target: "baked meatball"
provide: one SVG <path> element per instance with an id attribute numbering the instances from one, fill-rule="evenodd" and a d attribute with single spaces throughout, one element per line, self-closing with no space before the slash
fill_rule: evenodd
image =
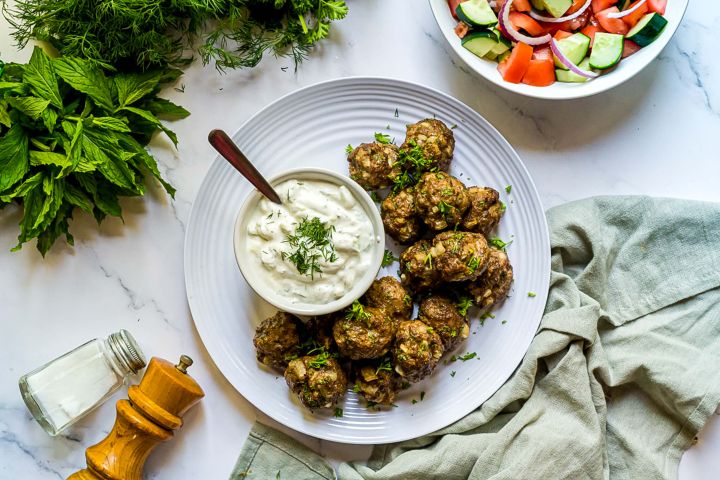
<path id="1" fill-rule="evenodd" d="M 470 232 L 463 232 L 448 231 L 438 234 L 433 240 L 431 254 L 435 261 L 436 268 L 441 279 L 446 282 L 457 282 L 469 280 L 473 280 L 482 274 L 487 266 L 489 254 L 489 247 L 487 241 L 483 235 Z"/>
<path id="2" fill-rule="evenodd" d="M 467 189 L 467 194 L 470 200 L 470 206 L 462 220 L 461 225 L 463 230 L 479 233 L 487 235 L 497 226 L 504 212 L 504 207 L 502 203 L 499 199 L 499 193 L 494 189 L 487 187 L 471 187 Z"/>
<path id="3" fill-rule="evenodd" d="M 400 256 L 400 277 L 402 284 L 415 293 L 428 289 L 436 285 L 439 279 L 439 273 L 436 267 L 434 258 L 431 252 L 431 243 L 426 240 L 420 240 L 405 250 Z"/>
<path id="4" fill-rule="evenodd" d="M 297 317 L 285 312 L 279 311 L 273 316 L 266 319 L 257 327 L 253 341 L 258 361 L 266 365 L 277 369 L 284 370 L 291 359 L 296 358 L 299 353 L 303 324 Z"/>
<path id="5" fill-rule="evenodd" d="M 310 343 L 310 347 L 302 350 L 310 350 L 313 348 L 321 348 L 329 352 L 337 352 L 338 349 L 333 337 L 333 325 L 342 315 L 341 311 L 334 313 L 313 317 L 306 325 L 310 338 L 315 341 Z M 308 351 L 302 351 L 301 354 L 308 354 Z"/>
<path id="6" fill-rule="evenodd" d="M 430 295 L 421 301 L 419 309 L 418 319 L 432 328 L 438 334 L 442 341 L 445 352 L 453 350 L 464 340 L 469 336 L 469 324 L 466 317 L 460 314 L 454 301 L 448 297 L 443 295 Z"/>
<path id="7" fill-rule="evenodd" d="M 435 169 L 444 170 L 448 169 L 452 158 L 455 144 L 453 132 L 441 121 L 434 119 L 426 119 L 406 126 L 406 137 L 405 141 L 400 148 L 402 150 L 409 150 L 416 146 L 419 147 L 424 157 L 432 162 L 426 170 L 431 170 Z"/>
<path id="8" fill-rule="evenodd" d="M 399 323 L 396 335 L 396 340 L 393 349 L 393 362 L 397 373 L 406 380 L 412 382 L 418 382 L 430 374 L 437 365 L 443 353 L 443 344 L 439 335 L 423 322 L 419 320 L 407 320 Z"/>
<path id="9" fill-rule="evenodd" d="M 398 147 L 393 144 L 369 143 L 363 143 L 354 149 L 348 156 L 349 168 L 350 177 L 367 190 L 374 190 L 387 187 L 393 183 L 393 179 L 400 175 L 401 171 L 400 166 L 397 162 L 398 158 Z"/>
<path id="10" fill-rule="evenodd" d="M 513 280 L 513 270 L 507 255 L 504 251 L 494 248 L 489 248 L 487 267 L 484 273 L 468 285 L 468 291 L 472 296 L 476 305 L 481 308 L 488 309 L 499 303 L 507 297 Z"/>
<path id="11" fill-rule="evenodd" d="M 461 222 L 465 213 L 470 205 L 470 200 L 467 194 L 464 184 L 457 179 L 443 172 L 429 172 L 422 175 L 415 189 L 415 201 L 417 211 L 423 222 L 432 230 L 442 230 L 453 227 Z"/>
<path id="12" fill-rule="evenodd" d="M 366 401 L 387 405 L 394 403 L 396 395 L 400 388 L 401 381 L 397 373 L 393 369 L 388 359 L 388 362 L 358 363 L 353 366 L 354 382 L 355 380 L 354 391 L 365 398 Z"/>
<path id="13" fill-rule="evenodd" d="M 326 353 L 317 355 L 301 357 L 291 361 L 288 365 L 284 375 L 287 384 L 303 404 L 309 408 L 329 408 L 342 399 L 347 389 L 347 377 L 337 361 Z"/>
<path id="14" fill-rule="evenodd" d="M 414 188 L 410 187 L 393 194 L 388 195 L 381 203 L 381 215 L 385 229 L 385 232 L 400 243 L 410 243 L 418 239 L 421 234 L 421 221 L 416 209 Z"/>
<path id="15" fill-rule="evenodd" d="M 378 358 L 388 352 L 394 338 L 395 328 L 395 322 L 385 310 L 375 307 L 364 307 L 356 302 L 346 314 L 335 322 L 333 329 L 333 336 L 342 356 L 347 357 L 353 360 Z"/>
<path id="16" fill-rule="evenodd" d="M 387 276 L 374 281 L 364 295 L 361 302 L 369 306 L 384 309 L 387 314 L 394 319 L 399 320 L 409 319 L 412 314 L 413 307 L 413 303 L 409 293 L 395 277 Z"/>

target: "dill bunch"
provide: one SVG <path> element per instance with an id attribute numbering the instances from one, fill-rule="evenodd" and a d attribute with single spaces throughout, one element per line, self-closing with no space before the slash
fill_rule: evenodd
<path id="1" fill-rule="evenodd" d="M 17 0 L 13 9 L 3 0 L 3 14 L 14 29 L 13 36 L 19 46 L 24 47 L 30 39 L 48 41 L 63 55 L 84 58 L 104 67 L 120 70 L 142 70 L 185 65 L 193 60 L 192 46 L 200 38 L 198 51 L 204 63 L 215 62 L 216 69 L 223 71 L 227 68 L 255 67 L 267 52 L 277 56 L 291 56 L 297 64 L 303 60 L 312 45 L 328 35 L 330 22 L 344 18 L 348 9 L 343 0 L 35 0 Z"/>

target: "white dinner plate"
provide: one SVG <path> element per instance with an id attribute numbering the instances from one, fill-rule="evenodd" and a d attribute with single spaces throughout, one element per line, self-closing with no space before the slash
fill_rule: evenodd
<path id="1" fill-rule="evenodd" d="M 374 444 L 400 441 L 433 432 L 465 416 L 486 400 L 510 377 L 525 353 L 539 325 L 549 285 L 550 265 L 549 237 L 544 213 L 532 179 L 514 150 L 490 124 L 468 106 L 440 92 L 418 85 L 387 78 L 343 78 L 310 86 L 279 99 L 248 120 L 232 138 L 264 174 L 271 175 L 299 166 L 323 167 L 347 173 L 345 146 L 371 141 L 374 132 L 389 133 L 398 144 L 404 139 L 405 125 L 433 115 L 455 129 L 456 147 L 451 172 L 468 184 L 490 185 L 499 191 L 508 208 L 496 235 L 513 243 L 507 249 L 516 274 L 511 297 L 482 325 L 474 318 L 469 338 L 455 353 L 477 352 L 477 358 L 441 364 L 430 378 L 400 393 L 394 409 L 369 412 L 352 391 L 348 391 L 340 419 L 331 413 L 309 412 L 290 394 L 282 375 L 257 363 L 252 341 L 256 325 L 275 311 L 249 288 L 239 271 L 233 253 L 233 228 L 238 210 L 253 187 L 219 156 L 212 164 L 195 200 L 186 234 L 185 271 L 188 300 L 197 329 L 213 361 L 237 391 L 264 413 L 292 429 L 323 439 L 353 444 Z M 395 274 L 398 263 L 384 269 L 386 274 Z M 512 185 L 509 195 L 504 187 Z"/>

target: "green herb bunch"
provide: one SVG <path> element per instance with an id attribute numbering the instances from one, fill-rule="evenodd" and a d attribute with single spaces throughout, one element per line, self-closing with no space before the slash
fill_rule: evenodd
<path id="1" fill-rule="evenodd" d="M 312 45 L 329 34 L 330 22 L 344 18 L 348 10 L 343 0 L 233 0 L 222 2 L 218 0 L 18 0 L 11 10 L 4 1 L 4 15 L 14 28 L 13 36 L 21 47 L 33 38 L 50 42 L 64 55 L 81 57 L 105 66 L 112 66 L 122 70 L 144 69 L 186 64 L 192 60 L 192 45 L 200 35 L 199 53 L 205 64 L 214 60 L 218 69 L 256 66 L 266 52 L 279 56 L 291 55 L 297 64 L 303 59 Z"/>
<path id="2" fill-rule="evenodd" d="M 300 275 L 307 275 L 314 279 L 314 273 L 323 273 L 320 264 L 321 260 L 330 263 L 337 261 L 337 255 L 332 240 L 334 226 L 327 226 L 317 216 L 309 220 L 306 216 L 296 227 L 294 233 L 287 235 L 286 242 L 292 250 L 292 253 L 284 252 L 280 253 L 283 259 L 289 259 L 295 266 Z"/>
<path id="3" fill-rule="evenodd" d="M 116 74 L 108 76 L 96 65 L 76 57 L 65 57 L 52 60 L 36 46 L 28 65 L 10 64 L 0 67 L 0 209 L 13 201 L 23 206 L 23 213 L 16 251 L 26 242 L 37 237 L 37 247 L 44 256 L 59 236 L 64 234 L 68 243 L 73 245 L 73 236 L 68 232 L 69 222 L 76 207 L 93 215 L 99 223 L 108 215 L 122 217 L 119 196 L 142 196 L 145 190 L 144 179 L 147 172 L 157 178 L 171 196 L 176 191 L 161 178 L 156 161 L 144 148 L 155 131 L 164 131 L 176 145 L 176 135 L 161 124 L 159 118 L 175 119 L 186 117 L 189 113 L 183 108 L 156 96 L 162 85 L 176 79 L 181 72 L 174 70 L 165 70 L 140 74 Z"/>

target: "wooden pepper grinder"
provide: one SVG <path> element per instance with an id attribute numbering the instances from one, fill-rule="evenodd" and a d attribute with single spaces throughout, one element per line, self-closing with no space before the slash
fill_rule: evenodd
<path id="1" fill-rule="evenodd" d="M 67 480 L 141 480 L 144 465 L 151 451 L 161 442 L 170 440 L 175 432 L 182 424 L 182 415 L 204 396 L 204 392 L 192 377 L 187 374 L 186 370 L 193 362 L 189 356 L 182 355 L 177 366 L 163 359 L 153 357 L 139 385 L 130 386 L 128 392 L 129 400 L 124 399 L 117 401 L 117 417 L 112 430 L 104 440 L 86 450 L 86 468 L 71 475 Z"/>

